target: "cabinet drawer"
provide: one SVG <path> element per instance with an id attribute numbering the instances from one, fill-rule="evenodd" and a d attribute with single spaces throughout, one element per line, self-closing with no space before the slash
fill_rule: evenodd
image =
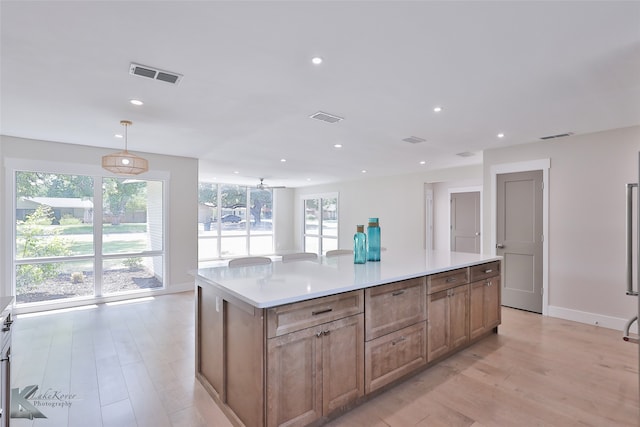
<path id="1" fill-rule="evenodd" d="M 470 281 L 473 282 L 484 279 L 490 277 L 498 276 L 500 273 L 500 261 L 492 262 L 470 267 Z"/>
<path id="2" fill-rule="evenodd" d="M 406 375 L 426 364 L 427 334 L 426 321 L 408 327 L 365 343 L 365 393 L 369 393 Z"/>
<path id="3" fill-rule="evenodd" d="M 365 289 L 365 340 L 368 341 L 413 324 L 426 320 L 426 286 L 424 277 L 421 277 Z"/>
<path id="4" fill-rule="evenodd" d="M 437 292 L 468 283 L 468 268 L 463 268 L 440 273 L 434 274 L 427 277 L 428 295 Z"/>
<path id="5" fill-rule="evenodd" d="M 350 292 L 274 307 L 267 310 L 267 337 L 271 338 L 295 331 L 300 330 L 363 312 L 363 291 L 359 290 Z"/>

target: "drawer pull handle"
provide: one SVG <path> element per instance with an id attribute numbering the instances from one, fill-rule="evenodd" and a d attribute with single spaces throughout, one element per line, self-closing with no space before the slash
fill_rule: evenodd
<path id="1" fill-rule="evenodd" d="M 403 290 L 398 290 L 400 291 L 396 291 L 392 293 L 392 296 L 398 296 L 404 294 L 405 291 Z"/>
<path id="2" fill-rule="evenodd" d="M 393 341 L 392 340 L 392 345 L 395 346 L 397 344 L 402 342 L 406 340 L 406 337 L 403 336 L 398 339 Z"/>
<path id="3" fill-rule="evenodd" d="M 330 312 L 332 311 L 332 308 L 322 310 L 314 311 L 312 313 L 313 317 L 314 316 Z"/>
<path id="4" fill-rule="evenodd" d="M 487 274 L 492 272 L 493 270 L 491 269 L 487 269 L 483 271 L 485 272 L 483 273 Z"/>
<path id="5" fill-rule="evenodd" d="M 446 283 L 451 283 L 457 281 L 457 278 L 455 277 L 450 277 L 446 279 Z"/>

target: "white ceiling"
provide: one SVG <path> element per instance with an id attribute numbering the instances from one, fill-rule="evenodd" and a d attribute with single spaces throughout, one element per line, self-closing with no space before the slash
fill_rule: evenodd
<path id="1" fill-rule="evenodd" d="M 543 136 L 569 132 L 579 134 L 640 124 L 640 2 L 587 1 L 503 2 L 298 1 L 294 2 L 136 1 L 1 1 L 1 134 L 14 136 L 121 149 L 124 143 L 112 135 L 122 131 L 119 121 L 126 118 L 135 122 L 129 130 L 129 150 L 200 158 L 201 178 L 252 184 L 264 176 L 266 184 L 297 186 L 360 178 L 365 168 L 368 176 L 400 174 L 482 162 L 482 149 L 534 141 Z M 128 74 L 131 61 L 185 75 L 177 86 Z M 344 117 L 343 121 L 332 125 L 308 118 L 318 110 Z M 412 145 L 401 140 L 413 135 L 427 141 Z M 146 102 L 141 108 L 127 103 L 133 97 Z M 325 62 L 317 67 L 309 60 L 318 54 Z M 476 153 L 466 158 L 455 155 L 462 152 Z M 434 106 L 443 106 L 443 112 L 433 113 Z"/>

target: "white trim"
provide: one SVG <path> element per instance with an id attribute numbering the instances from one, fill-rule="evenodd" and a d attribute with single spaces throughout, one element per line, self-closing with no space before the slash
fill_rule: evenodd
<path id="1" fill-rule="evenodd" d="M 160 289 L 152 289 L 128 292 L 99 297 L 75 298 L 71 299 L 55 300 L 55 302 L 46 302 L 21 304 L 13 307 L 12 311 L 15 315 L 30 313 L 70 308 L 79 307 L 93 304 L 97 304 L 128 300 L 133 300 L 140 298 L 151 297 L 188 291 L 193 291 L 195 287 L 195 282 L 187 282 Z"/>
<path id="2" fill-rule="evenodd" d="M 545 159 L 492 165 L 490 169 L 491 177 L 491 223 L 493 228 L 493 232 L 491 236 L 491 254 L 496 255 L 496 244 L 497 202 L 497 175 L 508 173 L 538 170 L 542 170 L 543 174 L 543 237 L 543 278 L 542 315 L 548 315 L 549 307 L 549 237 L 549 170 L 551 166 L 549 157 Z"/>
<path id="3" fill-rule="evenodd" d="M 600 314 L 581 311 L 555 306 L 548 306 L 548 316 L 602 327 L 622 331 L 624 328 L 628 319 L 619 318 Z M 638 333 L 637 321 L 631 327 L 630 331 L 636 334 Z"/>
<path id="4" fill-rule="evenodd" d="M 17 171 L 81 175 L 88 176 L 94 178 L 94 218 L 102 218 L 102 178 L 122 178 L 103 169 L 98 165 L 4 157 L 5 172 L 5 199 L 6 210 L 5 223 L 0 225 L 4 227 L 10 237 L 7 241 L 5 248 L 10 256 L 5 257 L 6 274 L 5 274 L 4 295 L 14 295 L 15 279 L 14 259 L 16 261 L 15 246 L 16 237 L 15 232 L 16 195 L 15 190 L 16 186 L 15 177 Z M 121 294 L 114 296 L 102 296 L 102 260 L 107 259 L 125 257 L 132 254 L 112 254 L 106 255 L 95 253 L 89 256 L 56 258 L 62 262 L 71 262 L 81 259 L 93 259 L 94 273 L 94 295 L 100 295 L 86 298 L 75 298 L 69 301 L 60 300 L 50 303 L 44 302 L 31 305 L 27 304 L 25 310 L 40 311 L 50 306 L 61 307 L 75 306 L 106 301 L 112 298 L 120 299 L 137 298 L 151 293 L 155 294 L 166 291 L 173 292 L 174 286 L 170 287 L 168 281 L 171 274 L 168 257 L 170 249 L 169 228 L 170 197 L 169 190 L 170 172 L 161 170 L 154 170 L 138 176 L 140 180 L 151 181 L 157 181 L 162 183 L 162 217 L 163 247 L 161 251 L 154 250 L 133 254 L 143 256 L 161 256 L 163 260 L 162 282 L 163 288 L 159 290 L 144 290 Z M 93 240 L 95 249 L 102 247 L 102 222 L 97 222 L 93 229 Z M 39 258 L 36 262 L 45 261 Z"/>
<path id="5" fill-rule="evenodd" d="M 302 211 L 302 217 L 300 234 L 301 238 L 301 250 L 306 250 L 305 245 L 305 238 L 307 234 L 305 233 L 306 225 L 306 209 L 305 200 L 316 199 L 325 199 L 336 198 L 336 203 L 337 215 L 336 219 L 337 221 L 336 236 L 324 236 L 322 233 L 322 223 L 323 219 L 321 214 L 321 216 L 318 227 L 318 235 L 317 233 L 319 250 L 318 256 L 322 255 L 324 251 L 322 241 L 324 238 L 329 239 L 335 239 L 337 249 L 340 249 L 340 207 L 339 192 L 328 192 L 324 193 L 306 194 L 299 195 L 298 203 L 300 204 L 298 212 Z M 322 214 L 322 204 L 320 207 L 320 211 Z M 316 237 L 315 235 L 311 235 L 309 236 Z"/>
<path id="6" fill-rule="evenodd" d="M 458 193 L 479 192 L 480 202 L 480 207 L 479 205 L 480 213 L 480 254 L 484 254 L 483 241 L 484 232 L 483 227 L 483 186 L 471 186 L 469 187 L 454 187 L 448 188 L 448 198 L 449 202 L 448 209 L 449 233 L 448 244 L 448 250 L 451 251 L 451 194 Z"/>

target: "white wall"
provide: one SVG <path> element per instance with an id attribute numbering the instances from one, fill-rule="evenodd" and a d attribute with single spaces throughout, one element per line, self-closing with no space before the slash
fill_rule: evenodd
<path id="1" fill-rule="evenodd" d="M 381 229 L 381 245 L 389 249 L 420 250 L 425 249 L 425 209 L 424 184 L 428 183 L 453 181 L 465 183 L 473 182 L 480 183 L 482 179 L 482 165 L 464 167 L 425 172 L 425 173 L 367 179 L 301 188 L 295 190 L 294 240 L 298 251 L 302 249 L 301 231 L 302 227 L 302 196 L 306 195 L 337 192 L 339 196 L 339 247 L 350 249 L 357 224 L 366 224 L 369 217 L 379 217 Z"/>
<path id="2" fill-rule="evenodd" d="M 625 295 L 625 184 L 638 180 L 638 153 L 640 149 L 640 126 L 627 128 L 490 150 L 484 151 L 484 252 L 491 253 L 489 236 L 496 232 L 490 219 L 491 181 L 490 169 L 494 165 L 549 158 L 551 165 L 549 176 L 549 251 L 549 315 L 612 327 L 618 329 L 622 327 L 621 323 L 637 311 L 635 299 Z"/>
<path id="3" fill-rule="evenodd" d="M 197 270 L 197 214 L 198 164 L 197 159 L 144 153 L 139 153 L 149 160 L 150 171 L 140 176 L 154 178 L 153 173 L 171 177 L 167 192 L 169 201 L 167 216 L 167 274 L 166 287 L 169 292 L 193 289 L 194 277 L 189 273 Z M 0 246 L 0 269 L 7 269 L 7 238 L 11 225 L 6 213 L 9 194 L 5 195 L 5 163 L 7 159 L 24 159 L 20 161 L 39 163 L 56 161 L 70 164 L 89 173 L 102 173 L 100 167 L 101 157 L 115 150 L 52 142 L 0 136 L 0 153 L 1 165 L 0 182 L 3 196 L 0 201 Z M 0 270 L 3 283 L 7 281 L 8 272 Z M 2 288 L 1 293 L 6 294 L 6 289 Z"/>

